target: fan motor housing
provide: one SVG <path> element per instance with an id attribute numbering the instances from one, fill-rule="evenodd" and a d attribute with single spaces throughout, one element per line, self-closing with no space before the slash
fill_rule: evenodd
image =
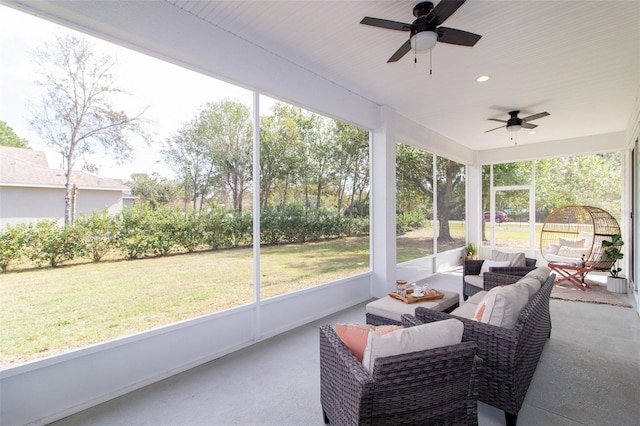
<path id="1" fill-rule="evenodd" d="M 431 2 L 421 2 L 414 6 L 413 11 L 413 15 L 417 18 L 428 15 L 433 9 L 433 3 Z"/>

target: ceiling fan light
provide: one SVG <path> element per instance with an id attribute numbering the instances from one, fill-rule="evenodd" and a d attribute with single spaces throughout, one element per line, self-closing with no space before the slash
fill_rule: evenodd
<path id="1" fill-rule="evenodd" d="M 433 31 L 423 31 L 415 34 L 410 38 L 411 48 L 417 51 L 423 51 L 428 50 L 434 47 L 437 41 L 437 33 Z"/>
<path id="2" fill-rule="evenodd" d="M 516 124 L 516 125 L 507 126 L 506 129 L 510 132 L 514 133 L 519 131 L 522 128 L 521 125 Z"/>

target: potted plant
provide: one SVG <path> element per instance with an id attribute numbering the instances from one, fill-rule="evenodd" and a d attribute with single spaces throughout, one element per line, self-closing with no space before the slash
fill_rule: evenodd
<path id="1" fill-rule="evenodd" d="M 469 260 L 475 260 L 477 257 L 477 246 L 473 243 L 468 243 L 467 246 L 467 252 L 466 259 Z"/>
<path id="2" fill-rule="evenodd" d="M 616 293 L 627 293 L 627 279 L 618 275 L 623 269 L 618 265 L 618 261 L 623 258 L 622 247 L 624 243 L 620 234 L 611 236 L 611 241 L 605 240 L 601 243 L 604 248 L 604 253 L 602 257 L 602 261 L 614 261 L 610 269 L 610 276 L 607 277 L 607 290 Z"/>

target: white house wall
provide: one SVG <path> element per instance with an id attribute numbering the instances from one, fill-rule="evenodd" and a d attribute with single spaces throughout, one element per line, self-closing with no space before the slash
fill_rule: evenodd
<path id="1" fill-rule="evenodd" d="M 28 187 L 16 186 L 1 186 L 0 191 L 0 228 L 10 225 L 15 225 L 19 223 L 29 223 L 41 220 L 55 220 L 60 223 L 64 223 L 64 208 L 65 190 L 61 188 Z M 77 194 L 76 215 L 78 216 L 83 213 L 89 215 L 94 210 L 102 211 L 105 206 L 112 215 L 120 212 L 122 208 L 122 191 L 112 191 L 80 189 Z"/>

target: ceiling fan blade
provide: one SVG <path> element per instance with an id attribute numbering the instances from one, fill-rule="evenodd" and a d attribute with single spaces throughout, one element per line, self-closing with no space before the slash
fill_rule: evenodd
<path id="1" fill-rule="evenodd" d="M 489 118 L 488 120 L 500 122 L 504 123 L 508 123 L 507 122 L 506 120 L 497 119 L 493 118 Z"/>
<path id="2" fill-rule="evenodd" d="M 549 115 L 551 115 L 547 112 L 543 112 L 541 113 L 535 114 L 522 119 L 524 123 L 525 122 L 526 122 L 534 120 L 545 117 Z"/>
<path id="3" fill-rule="evenodd" d="M 435 26 L 439 26 L 461 7 L 467 0 L 441 0 L 432 10 L 428 15 L 428 19 L 430 23 L 435 24 Z"/>
<path id="4" fill-rule="evenodd" d="M 506 127 L 504 126 L 500 126 L 486 131 L 484 132 L 486 133 L 496 130 Z"/>
<path id="5" fill-rule="evenodd" d="M 448 43 L 451 44 L 471 47 L 475 45 L 483 36 L 465 31 L 452 28 L 444 27 L 439 27 L 436 31 L 438 35 L 438 42 Z"/>
<path id="6" fill-rule="evenodd" d="M 400 59 L 407 53 L 411 50 L 411 47 L 410 40 L 407 40 L 389 59 L 386 63 L 394 62 L 398 61 Z"/>
<path id="7" fill-rule="evenodd" d="M 360 23 L 363 24 L 383 28 L 387 29 L 403 31 L 410 31 L 412 26 L 411 24 L 403 23 L 401 22 L 369 17 L 364 17 Z"/>
<path id="8" fill-rule="evenodd" d="M 539 126 L 529 123 L 523 122 L 522 124 L 521 122 L 521 127 L 524 128 L 529 129 L 533 129 Z"/>

